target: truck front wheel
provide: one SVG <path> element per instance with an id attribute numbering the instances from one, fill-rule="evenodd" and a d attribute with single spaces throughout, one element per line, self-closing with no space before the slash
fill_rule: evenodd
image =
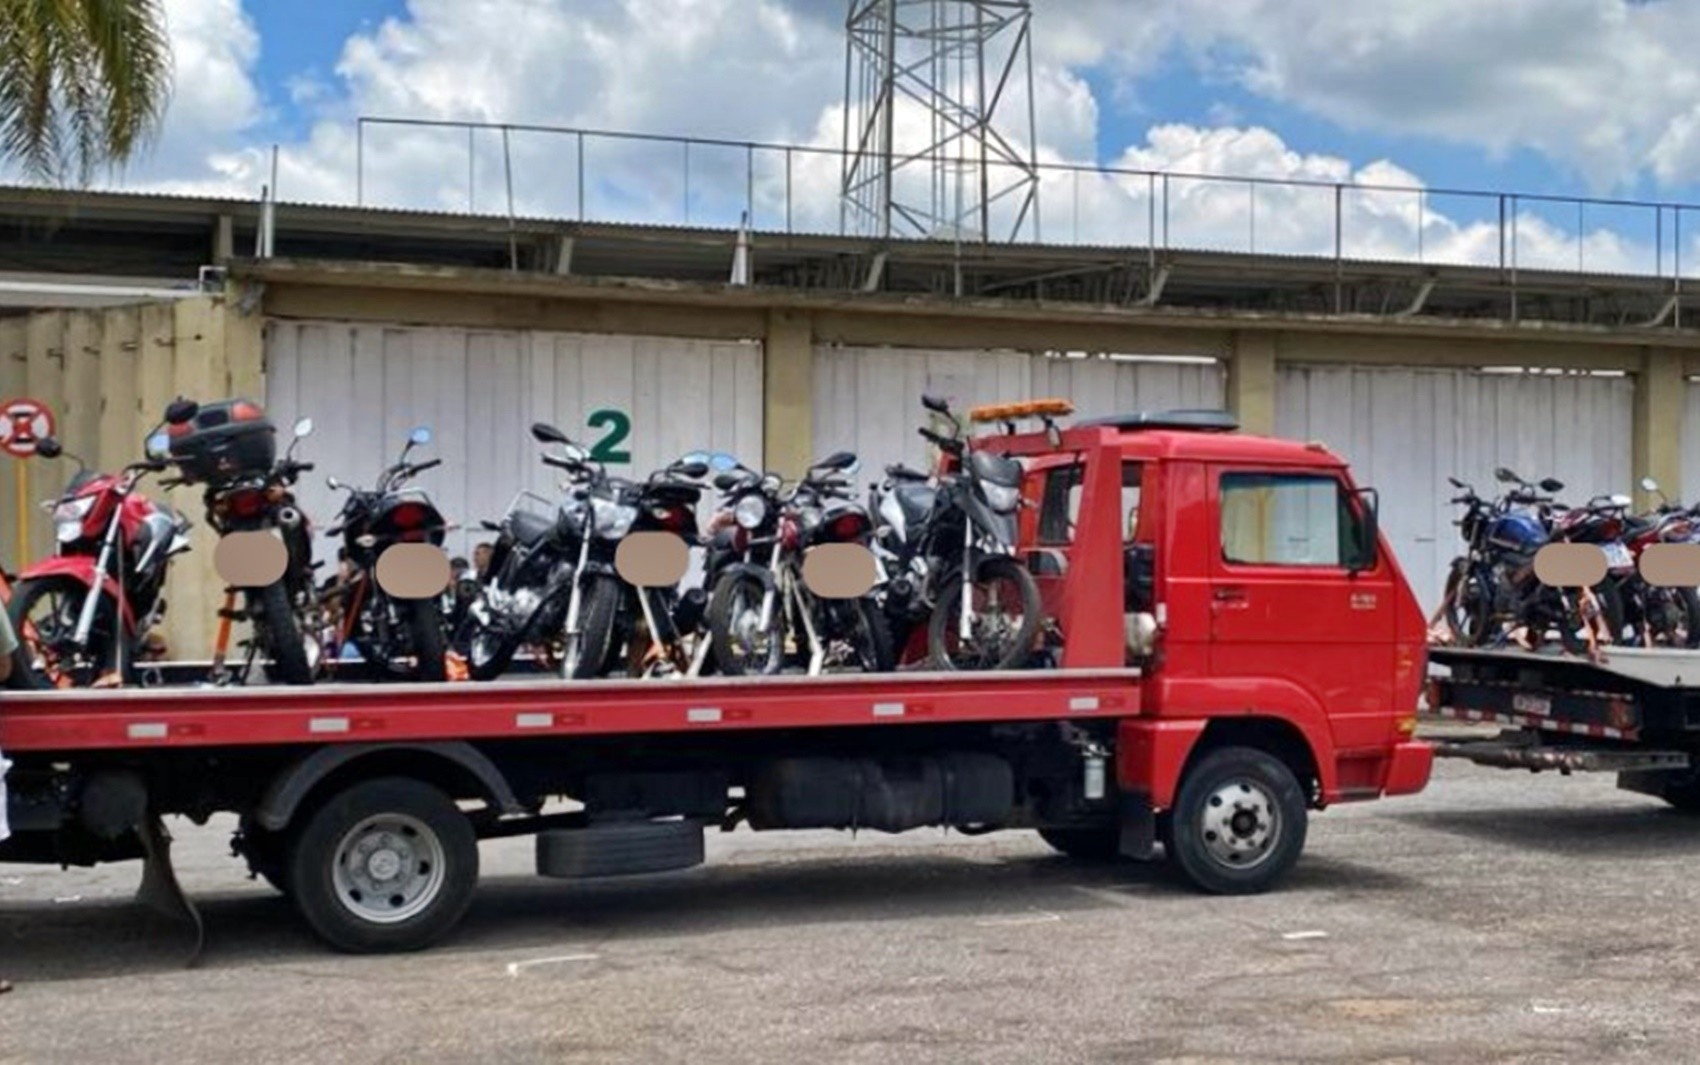
<path id="1" fill-rule="evenodd" d="M 1185 775 L 1169 821 L 1167 837 L 1169 856 L 1187 879 L 1204 891 L 1217 894 L 1250 894 L 1267 890 L 1293 866 L 1303 849 L 1307 827 L 1307 808 L 1303 792 L 1292 771 L 1281 760 L 1253 747 L 1224 747 L 1208 753 Z"/>
<path id="2" fill-rule="evenodd" d="M 432 786 L 408 778 L 392 777 L 356 784 L 319 806 L 302 826 L 289 855 L 289 894 L 312 929 L 332 947 L 355 954 L 419 950 L 441 939 L 460 921 L 471 901 L 478 874 L 478 848 L 471 823 L 446 794 Z"/>

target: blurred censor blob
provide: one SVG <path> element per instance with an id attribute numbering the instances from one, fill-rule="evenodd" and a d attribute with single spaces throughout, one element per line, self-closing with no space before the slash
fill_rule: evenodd
<path id="1" fill-rule="evenodd" d="M 1603 550 L 1598 545 L 1578 543 L 1552 543 L 1540 548 L 1534 559 L 1535 576 L 1545 585 L 1561 588 L 1574 588 L 1591 587 L 1604 580 L 1608 571 L 1607 559 Z"/>
<path id="2" fill-rule="evenodd" d="M 1639 573 L 1650 585 L 1665 587 L 1689 587 L 1700 586 L 1700 544 L 1688 543 L 1660 543 L 1648 545 L 1642 552 L 1639 562 Z"/>
<path id="3" fill-rule="evenodd" d="M 269 532 L 254 530 L 233 532 L 223 536 L 215 548 L 214 558 L 215 568 L 221 579 L 229 586 L 239 588 L 261 588 L 269 586 L 282 579 L 288 564 L 288 551 L 281 538 Z"/>
<path id="4" fill-rule="evenodd" d="M 451 567 L 446 553 L 439 546 L 423 543 L 398 543 L 389 547 L 380 555 L 376 567 L 376 577 L 380 587 L 392 598 L 404 600 L 421 600 L 439 596 L 448 586 L 451 579 Z"/>
<path id="5" fill-rule="evenodd" d="M 822 599 L 855 599 L 865 596 L 877 582 L 877 562 L 871 551 L 862 545 L 853 543 L 829 543 L 815 546 L 806 553 L 802 568 L 803 581 L 812 593 Z"/>
<path id="6" fill-rule="evenodd" d="M 642 588 L 662 587 L 674 585 L 685 576 L 689 561 L 689 552 L 685 541 L 675 534 L 664 532 L 637 532 L 629 535 L 620 542 L 616 551 L 615 563 L 618 574 L 631 585 Z"/>

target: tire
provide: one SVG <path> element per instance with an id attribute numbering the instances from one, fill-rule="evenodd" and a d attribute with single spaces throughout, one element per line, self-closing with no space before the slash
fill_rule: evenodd
<path id="1" fill-rule="evenodd" d="M 954 656 L 950 650 L 951 638 L 954 634 L 964 584 L 960 577 L 953 579 L 940 596 L 928 621 L 928 646 L 931 668 L 944 670 L 967 669 L 1009 670 L 1022 667 L 1030 656 L 1043 619 L 1041 601 L 1037 585 L 1030 573 L 1014 559 L 1006 556 L 992 556 L 981 561 L 977 568 L 979 579 L 975 584 L 1008 582 L 1016 585 L 1021 603 L 1022 621 L 1014 635 L 994 658 L 988 658 L 985 648 L 973 653 L 973 658 L 964 660 L 960 650 Z"/>
<path id="2" fill-rule="evenodd" d="M 536 846 L 536 872 L 542 877 L 576 879 L 656 873 L 695 867 L 705 860 L 704 826 L 692 820 L 595 825 L 583 828 L 548 831 L 538 834 Z"/>
<path id="3" fill-rule="evenodd" d="M 581 632 L 575 647 L 570 636 L 563 631 L 564 645 L 562 671 L 568 679 L 591 679 L 604 675 L 610 663 L 622 586 L 616 578 L 603 574 L 589 576 L 582 597 L 580 618 Z"/>
<path id="4" fill-rule="evenodd" d="M 1116 861 L 1120 854 L 1120 831 L 1115 825 L 1101 827 L 1079 828 L 1042 828 L 1037 831 L 1041 839 L 1061 854 L 1076 861 L 1090 863 L 1102 863 Z"/>
<path id="5" fill-rule="evenodd" d="M 15 586 L 7 612 L 12 628 L 21 644 L 13 659 L 14 669 L 7 685 L 18 690 L 47 690 L 88 687 L 113 668 L 116 660 L 116 604 L 111 596 L 102 594 L 92 634 L 103 649 L 53 677 L 35 668 L 37 657 L 25 643 L 26 621 L 37 606 L 52 597 L 59 597 L 58 602 L 51 603 L 56 618 L 63 619 L 63 624 L 73 628 L 89 589 L 82 582 L 68 575 L 21 581 Z"/>
<path id="6" fill-rule="evenodd" d="M 471 902 L 478 877 L 479 855 L 472 824 L 444 792 L 414 779 L 390 776 L 353 785 L 311 812 L 288 850 L 287 893 L 311 929 L 330 946 L 349 953 L 381 953 L 419 950 L 438 942 L 460 922 Z M 350 860 L 364 854 L 364 862 Z"/>
<path id="7" fill-rule="evenodd" d="M 1614 585 L 1608 581 L 1590 589 L 1595 599 L 1598 610 L 1612 643 L 1621 641 L 1624 628 L 1624 611 L 1622 599 Z M 1571 605 L 1560 622 L 1560 643 L 1565 651 L 1572 654 L 1587 654 L 1589 646 L 1583 630 L 1589 623 L 1584 614 L 1582 596 L 1573 593 L 1570 597 Z"/>
<path id="8" fill-rule="evenodd" d="M 1169 857 L 1184 877 L 1197 888 L 1212 894 L 1237 895 L 1264 892 L 1282 878 L 1296 862 L 1304 846 L 1308 813 L 1304 793 L 1291 770 L 1280 760 L 1263 751 L 1246 747 L 1223 747 L 1206 754 L 1185 774 L 1168 825 Z"/>
<path id="9" fill-rule="evenodd" d="M 712 592 L 707 613 L 712 652 L 716 666 L 723 676 L 741 676 L 755 674 L 771 675 L 781 672 L 784 660 L 783 603 L 775 602 L 770 626 L 765 634 L 756 633 L 752 627 L 748 634 L 740 632 L 741 616 L 751 609 L 758 609 L 767 586 L 761 579 L 747 572 L 734 572 L 723 575 Z M 765 635 L 768 642 L 765 656 L 752 655 L 746 652 L 747 637 Z"/>
<path id="10" fill-rule="evenodd" d="M 1643 587 L 1639 596 L 1644 612 L 1653 615 L 1646 619 L 1654 643 L 1659 646 L 1693 649 L 1700 648 L 1700 595 L 1692 588 L 1673 588 Z"/>
<path id="11" fill-rule="evenodd" d="M 440 683 L 447 681 L 447 643 L 441 611 L 436 599 L 402 600 L 398 608 L 403 617 L 407 629 L 410 648 L 414 657 L 413 679 L 420 682 Z"/>
<path id="12" fill-rule="evenodd" d="M 1490 641 L 1489 626 L 1491 619 L 1491 596 L 1478 575 L 1472 573 L 1469 567 L 1455 564 L 1448 576 L 1444 593 L 1446 602 L 1445 622 L 1456 644 L 1463 647 L 1483 647 Z"/>
<path id="13" fill-rule="evenodd" d="M 480 627 L 474 622 L 467 640 L 468 671 L 471 678 L 477 681 L 487 681 L 495 679 L 505 673 L 511 665 L 519 645 L 518 639 L 493 629 Z"/>
<path id="14" fill-rule="evenodd" d="M 255 622 L 261 636 L 263 648 L 272 663 L 268 673 L 272 680 L 291 685 L 311 685 L 314 680 L 313 670 L 303 636 L 292 608 L 285 581 L 279 581 L 258 591 L 248 592 L 248 605 L 251 619 Z"/>

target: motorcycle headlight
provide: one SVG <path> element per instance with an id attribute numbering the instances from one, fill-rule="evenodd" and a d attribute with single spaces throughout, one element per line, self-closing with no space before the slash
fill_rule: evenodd
<path id="1" fill-rule="evenodd" d="M 57 539 L 61 542 L 72 542 L 82 537 L 82 523 L 93 508 L 96 501 L 94 497 L 89 496 L 58 503 L 53 510 L 53 518 L 56 528 Z"/>
<path id="2" fill-rule="evenodd" d="M 637 507 L 619 504 L 604 499 L 591 499 L 594 517 L 594 530 L 596 535 L 609 538 L 622 538 L 629 532 L 638 514 Z"/>
<path id="3" fill-rule="evenodd" d="M 1007 513 L 1015 509 L 1019 501 L 1019 487 L 998 485 L 988 481 L 981 484 L 989 505 L 996 513 Z"/>
<path id="4" fill-rule="evenodd" d="M 743 498 L 734 507 L 733 516 L 738 525 L 747 530 L 753 530 L 759 527 L 767 516 L 768 510 L 766 500 L 759 496 L 751 495 Z"/>

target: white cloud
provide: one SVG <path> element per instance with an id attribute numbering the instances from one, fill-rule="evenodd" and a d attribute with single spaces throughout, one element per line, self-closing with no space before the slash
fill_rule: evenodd
<path id="1" fill-rule="evenodd" d="M 1535 17 L 1533 0 L 1445 1 L 1361 11 L 1310 0 L 1155 0 L 1134 20 L 1121 0 L 1073 0 L 1041 8 L 1035 19 L 1035 100 L 1044 162 L 1112 159 L 1125 168 L 1421 187 L 1418 176 L 1392 163 L 1295 152 L 1276 131 L 1239 125 L 1229 110 L 1216 111 L 1214 128 L 1159 123 L 1137 144 L 1101 146 L 1100 101 L 1082 74 L 1090 66 L 1128 78 L 1145 74 L 1175 41 L 1217 74 L 1342 122 L 1471 140 L 1498 151 L 1525 145 L 1569 158 L 1598 176 L 1645 164 L 1672 180 L 1700 161 L 1700 105 L 1668 106 L 1700 82 L 1679 64 L 1645 67 L 1673 46 L 1683 18 L 1669 3 L 1628 10 L 1617 0 L 1550 0 Z M 357 181 L 355 117 L 365 115 L 577 126 L 790 142 L 835 149 L 840 145 L 843 43 L 838 0 L 411 0 L 405 15 L 348 38 L 331 78 L 302 74 L 282 87 L 317 119 L 306 137 L 280 147 L 279 192 L 287 200 L 353 202 Z M 1166 225 L 1171 245 L 1332 254 L 1334 191 L 1171 179 L 1166 193 L 1145 177 L 1053 174 L 1043 182 L 1044 237 L 1093 243 L 1142 243 Z M 253 197 L 269 176 L 270 150 L 256 131 L 267 110 L 251 74 L 261 43 L 236 0 L 169 0 L 179 85 L 159 151 L 131 174 L 132 185 Z M 500 213 L 506 200 L 502 137 L 484 130 L 468 145 L 465 131 L 366 127 L 364 178 L 367 203 Z M 837 230 L 839 160 L 817 155 L 784 155 L 697 147 L 690 160 L 690 221 L 733 223 L 752 197 L 760 228 L 793 224 L 803 229 Z M 1496 205 L 1408 193 L 1353 191 L 1341 199 L 1341 246 L 1351 256 L 1489 263 L 1499 258 Z M 582 195 L 594 217 L 659 222 L 685 221 L 687 189 L 679 146 L 589 140 Z M 519 130 L 508 138 L 517 211 L 573 218 L 580 202 L 576 140 Z M 1581 224 L 1583 261 L 1591 269 L 1647 269 L 1652 229 L 1640 219 L 1598 218 Z M 1549 209 L 1518 209 L 1516 254 L 1523 265 L 1574 266 L 1579 225 Z M 899 143 L 921 144 L 931 132 L 910 105 L 899 110 Z M 1026 99 L 1014 96 L 1005 128 L 1025 132 Z"/>

